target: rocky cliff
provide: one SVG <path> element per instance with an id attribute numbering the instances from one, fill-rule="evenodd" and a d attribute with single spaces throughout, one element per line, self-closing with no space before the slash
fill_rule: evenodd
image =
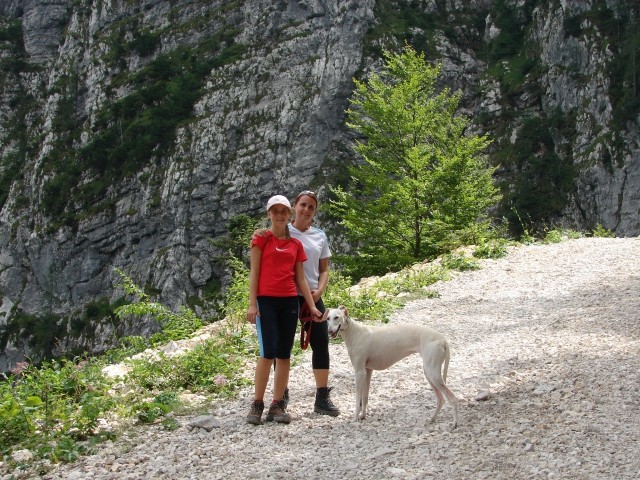
<path id="1" fill-rule="evenodd" d="M 517 226 L 564 225 L 585 230 L 600 224 L 621 236 L 640 235 L 640 147 L 638 86 L 640 39 L 637 29 L 638 8 L 633 2 L 594 0 L 553 1 L 497 0 L 493 1 L 257 0 L 4 0 L 0 5 L 0 248 L 0 370 L 31 352 L 54 354 L 72 350 L 100 351 L 123 333 L 146 333 L 152 324 L 122 325 L 109 313 L 122 295 L 114 286 L 114 267 L 119 267 L 172 306 L 194 302 L 218 283 L 210 240 L 224 234 L 228 220 L 241 213 L 258 216 L 271 193 L 290 194 L 308 187 L 322 190 L 352 157 L 344 115 L 354 78 L 379 66 L 381 48 L 395 48 L 407 41 L 443 65 L 443 82 L 463 93 L 463 113 L 473 117 L 474 128 L 495 138 L 488 158 L 500 167 L 498 175 L 506 199 L 499 210 Z"/>

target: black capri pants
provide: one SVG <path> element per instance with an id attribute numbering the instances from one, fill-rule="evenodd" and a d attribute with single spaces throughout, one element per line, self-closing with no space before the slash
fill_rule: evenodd
<path id="1" fill-rule="evenodd" d="M 257 300 L 260 317 L 256 319 L 256 325 L 261 357 L 267 359 L 281 358 L 286 359 L 290 358 L 297 326 L 299 305 L 297 296 L 285 297 L 258 296 Z"/>
<path id="2" fill-rule="evenodd" d="M 311 321 L 311 333 L 309 343 L 312 349 L 312 369 L 330 369 L 329 350 L 328 323 L 327 321 L 319 322 Z M 320 312 L 324 313 L 325 307 L 321 298 L 314 304 Z M 304 297 L 298 296 L 299 305 L 301 306 L 305 302 Z"/>

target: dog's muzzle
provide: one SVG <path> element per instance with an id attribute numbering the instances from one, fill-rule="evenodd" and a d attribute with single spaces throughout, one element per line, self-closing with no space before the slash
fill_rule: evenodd
<path id="1" fill-rule="evenodd" d="M 340 330 L 341 326 L 342 325 L 339 325 L 335 332 L 329 332 L 329 336 L 332 338 L 336 338 L 337 335 Z"/>

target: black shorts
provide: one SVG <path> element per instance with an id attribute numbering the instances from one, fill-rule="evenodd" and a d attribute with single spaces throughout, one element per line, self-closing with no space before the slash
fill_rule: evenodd
<path id="1" fill-rule="evenodd" d="M 287 297 L 258 296 L 257 301 L 260 315 L 256 320 L 256 325 L 260 350 L 260 357 L 268 359 L 290 359 L 297 326 L 299 305 L 297 296 Z"/>

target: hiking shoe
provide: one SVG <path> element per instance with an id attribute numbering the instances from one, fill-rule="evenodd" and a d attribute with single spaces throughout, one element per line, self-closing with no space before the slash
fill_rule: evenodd
<path id="1" fill-rule="evenodd" d="M 256 400 L 252 402 L 250 411 L 246 418 L 247 423 L 255 425 L 262 425 L 261 417 L 264 409 L 264 402 L 261 400 Z"/>
<path id="2" fill-rule="evenodd" d="M 289 391 L 287 387 L 284 392 L 283 400 L 284 404 L 284 410 L 286 410 L 288 406 L 289 400 Z M 274 421 L 273 413 L 272 412 L 271 408 L 270 408 L 267 413 L 265 420 L 265 421 L 269 422 Z"/>
<path id="3" fill-rule="evenodd" d="M 314 412 L 317 413 L 327 415 L 334 417 L 338 416 L 340 413 L 339 409 L 335 406 L 331 400 L 329 395 L 332 388 L 325 387 L 317 388 L 315 403 L 314 408 Z"/>
<path id="4" fill-rule="evenodd" d="M 285 404 L 284 400 L 275 401 L 275 399 L 270 406 L 266 417 L 266 421 L 274 421 L 280 423 L 289 424 L 291 421 L 291 415 L 285 411 Z"/>

